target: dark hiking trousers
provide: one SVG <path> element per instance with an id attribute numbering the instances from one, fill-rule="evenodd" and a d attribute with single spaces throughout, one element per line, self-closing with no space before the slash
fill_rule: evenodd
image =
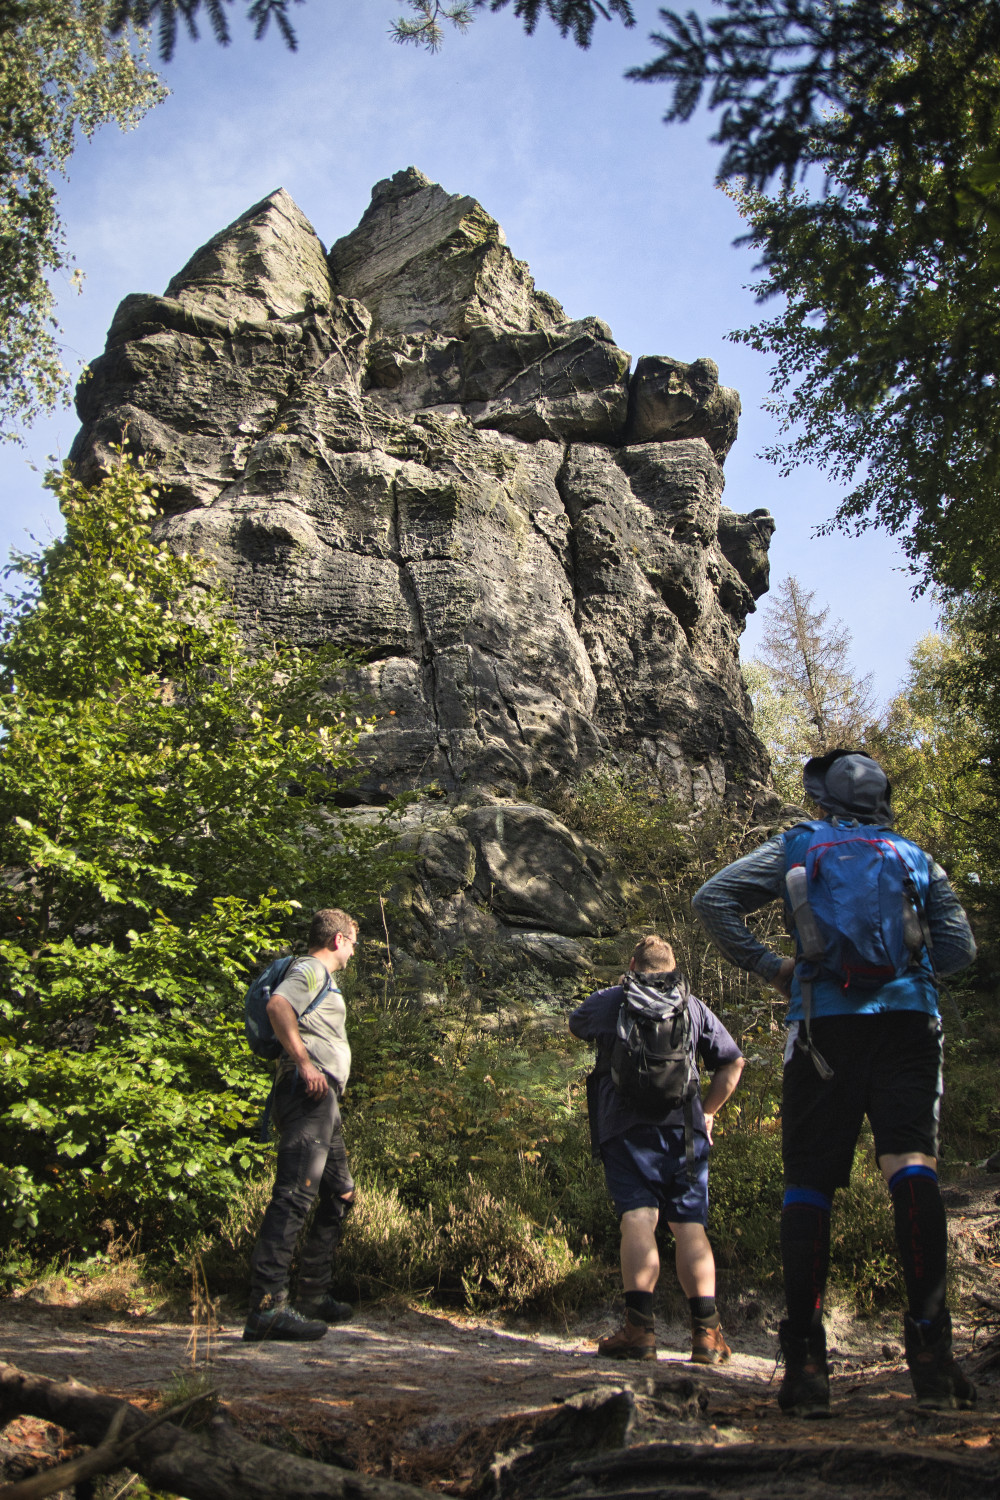
<path id="1" fill-rule="evenodd" d="M 317 1198 L 316 1212 L 299 1256 L 298 1297 L 319 1298 L 328 1291 L 332 1277 L 332 1256 L 341 1237 L 342 1223 L 350 1205 L 343 1197 L 354 1189 L 343 1138 L 338 1100 L 332 1088 L 319 1099 L 308 1095 L 296 1072 L 279 1080 L 272 1105 L 272 1117 L 279 1134 L 277 1173 L 273 1191 L 251 1258 L 251 1304 L 286 1291 L 293 1253 L 304 1222 Z"/>

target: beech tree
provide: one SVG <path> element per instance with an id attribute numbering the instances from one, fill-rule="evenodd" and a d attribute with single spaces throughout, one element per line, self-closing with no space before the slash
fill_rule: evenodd
<path id="1" fill-rule="evenodd" d="M 125 131 L 167 92 L 145 63 L 143 47 L 131 32 L 112 39 L 108 27 L 110 7 L 106 0 L 0 0 L 0 436 L 11 440 L 20 428 L 65 399 L 69 379 L 62 366 L 50 279 L 57 275 L 76 276 L 58 212 L 57 179 L 65 173 L 78 133 L 89 139 L 104 124 L 114 122 Z"/>
<path id="2" fill-rule="evenodd" d="M 959 699 L 954 690 L 956 676 L 968 659 L 966 633 L 954 620 L 918 642 L 911 653 L 908 673 L 880 722 L 867 730 L 865 746 L 883 765 L 893 785 L 893 805 L 899 827 L 940 861 L 962 891 L 994 885 L 996 839 L 992 830 L 994 805 L 987 736 L 982 718 Z"/>
<path id="3" fill-rule="evenodd" d="M 366 905 L 399 865 L 376 854 L 387 833 L 346 822 L 331 804 L 332 780 L 349 770 L 361 724 L 348 700 L 328 688 L 340 658 L 288 648 L 249 660 L 205 565 L 160 545 L 151 532 L 157 490 L 148 476 L 123 463 L 91 491 L 64 474 L 53 479 L 67 534 L 38 556 L 14 558 L 28 593 L 9 599 L 0 619 L 0 1037 L 0 1231 L 8 1239 L 93 1245 L 103 1219 L 155 1233 L 162 1243 L 191 1232 L 222 1204 L 260 1153 L 245 1137 L 269 1085 L 244 1044 L 240 996 L 262 950 L 273 950 L 296 932 L 302 907 Z"/>

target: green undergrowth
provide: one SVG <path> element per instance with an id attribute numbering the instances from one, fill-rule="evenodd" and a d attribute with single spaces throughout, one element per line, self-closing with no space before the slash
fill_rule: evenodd
<path id="1" fill-rule="evenodd" d="M 618 1232 L 599 1166 L 591 1160 L 583 1088 L 590 1053 L 559 1028 L 512 1020 L 503 1030 L 484 1028 L 457 1009 L 415 1011 L 355 992 L 351 1014 L 357 1066 L 342 1112 L 359 1195 L 336 1261 L 336 1293 L 355 1302 L 404 1297 L 479 1312 L 533 1312 L 541 1316 L 564 1315 L 616 1297 Z M 718 1118 L 711 1170 L 711 1232 L 724 1304 L 751 1292 L 777 1302 L 781 1292 L 778 1229 L 782 1190 L 778 1096 L 780 1035 L 752 1011 L 747 1026 L 727 1015 L 749 1058 L 745 1084 Z M 1 1269 L 8 1287 L 29 1288 L 36 1299 L 116 1314 L 184 1309 L 192 1259 L 198 1256 L 211 1295 L 239 1304 L 247 1293 L 250 1251 L 270 1192 L 272 1173 L 267 1170 L 248 1177 L 231 1196 L 225 1213 L 192 1242 L 168 1248 L 117 1241 L 108 1254 L 77 1263 L 58 1257 L 43 1266 L 12 1250 Z M 830 1291 L 862 1315 L 899 1303 L 902 1291 L 895 1255 L 890 1204 L 867 1139 L 859 1147 L 851 1186 L 835 1198 Z M 669 1234 L 665 1231 L 663 1289 L 670 1300 L 672 1280 Z"/>
<path id="2" fill-rule="evenodd" d="M 441 1002 L 421 1006 L 378 954 L 378 940 L 365 945 L 362 964 L 344 976 L 354 1063 L 342 1118 L 359 1194 L 336 1263 L 336 1293 L 355 1302 L 402 1297 L 481 1312 L 563 1315 L 618 1295 L 618 1228 L 599 1167 L 591 1158 L 583 1087 L 591 1052 L 568 1035 L 566 1015 L 613 967 L 607 939 L 601 946 L 601 973 L 553 983 L 461 954 L 439 968 Z M 711 1232 L 724 1304 L 750 1296 L 777 1305 L 781 1296 L 778 1231 L 782 1192 L 780 1113 L 783 1002 L 755 978 L 730 969 L 707 942 L 691 915 L 690 896 L 711 871 L 762 841 L 770 829 L 690 809 L 648 791 L 642 796 L 619 775 L 591 778 L 559 802 L 559 815 L 608 851 L 628 884 L 631 906 L 618 960 L 623 968 L 635 934 L 656 929 L 671 939 L 694 990 L 720 1015 L 748 1057 L 740 1089 L 718 1118 L 711 1170 Z M 270 1190 L 274 1142 L 194 1236 L 168 1243 L 143 1233 L 141 1222 L 106 1226 L 120 1248 L 130 1236 L 132 1269 L 108 1280 L 106 1267 L 56 1258 L 46 1267 L 15 1247 L 0 1270 L 8 1286 L 55 1286 L 61 1276 L 67 1296 L 90 1295 L 151 1312 L 169 1296 L 183 1300 L 196 1262 L 211 1296 L 242 1302 L 248 1287 L 250 1253 Z M 948 1032 L 943 1171 L 955 1173 L 1000 1145 L 995 1079 L 1000 1032 L 986 998 L 959 988 L 944 1008 Z M 837 1195 L 833 1216 L 831 1294 L 864 1316 L 899 1302 L 903 1293 L 895 1255 L 891 1207 L 868 1139 L 861 1140 L 850 1187 Z M 669 1234 L 664 1230 L 664 1298 L 673 1297 Z M 772 912 L 760 924 L 774 946 L 785 941 Z"/>

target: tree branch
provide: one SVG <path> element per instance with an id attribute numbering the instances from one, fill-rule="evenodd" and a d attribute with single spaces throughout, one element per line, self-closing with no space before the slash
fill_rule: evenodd
<path id="1" fill-rule="evenodd" d="M 120 1415 L 121 1446 L 130 1449 L 129 1465 L 152 1486 L 197 1500 L 271 1500 L 278 1494 L 285 1500 L 424 1500 L 428 1492 L 411 1486 L 345 1471 L 254 1444 L 238 1435 L 222 1415 L 214 1417 L 203 1433 L 188 1432 L 169 1421 L 176 1411 L 163 1412 L 152 1422 L 136 1407 L 73 1381 L 59 1382 L 24 1372 L 10 1364 L 0 1363 L 0 1426 L 21 1413 L 52 1422 L 86 1443 L 107 1444 L 110 1423 Z M 13 1500 L 18 1487 L 0 1489 L 1 1500 Z M 25 1493 L 41 1496 L 52 1490 L 36 1490 Z"/>
<path id="2" fill-rule="evenodd" d="M 127 1403 L 120 1404 L 100 1445 L 77 1458 L 43 1471 L 17 1483 L 0 1487 L 0 1500 L 38 1500 L 97 1475 L 112 1472 L 121 1467 L 139 1439 L 172 1418 L 179 1415 L 204 1398 L 198 1394 L 165 1410 L 144 1423 L 136 1433 L 122 1441 L 119 1437 L 125 1419 L 131 1409 Z"/>

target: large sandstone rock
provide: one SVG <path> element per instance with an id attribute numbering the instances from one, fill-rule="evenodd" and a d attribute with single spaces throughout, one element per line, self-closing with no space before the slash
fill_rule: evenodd
<path id="1" fill-rule="evenodd" d="M 357 229 L 334 243 L 328 258 L 336 286 L 342 294 L 363 302 L 371 311 L 378 329 L 406 333 L 462 336 L 475 327 L 523 332 L 559 327 L 567 321 L 557 300 L 536 290 L 528 266 L 510 254 L 502 228 L 473 198 L 451 195 L 412 168 L 374 186 L 370 205 Z"/>
<path id="2" fill-rule="evenodd" d="M 720 386 L 718 368 L 711 359 L 702 358 L 689 365 L 665 357 L 644 357 L 639 360 L 631 381 L 626 442 L 671 441 L 700 437 L 707 442 L 721 464 L 736 438 L 741 407 L 739 395 L 734 389 Z"/>
<path id="3" fill-rule="evenodd" d="M 477 792 L 471 800 L 445 805 L 421 802 L 404 812 L 400 844 L 416 858 L 412 868 L 394 892 L 396 910 L 403 925 L 391 935 L 416 952 L 440 957 L 464 947 L 480 951 L 505 943 L 569 974 L 587 965 L 587 941 L 620 930 L 627 895 L 598 849 L 566 828 L 551 812 L 538 806 Z"/>
<path id="4" fill-rule="evenodd" d="M 410 920 L 457 943 L 510 937 L 573 967 L 577 944 L 613 929 L 621 903 L 589 851 L 549 814 L 519 799 L 525 786 L 543 792 L 610 755 L 637 757 L 684 799 L 719 799 L 754 786 L 767 770 L 738 671 L 738 636 L 766 583 L 770 516 L 723 510 L 721 461 L 735 436 L 739 404 L 710 361 L 640 360 L 636 373 L 599 318 L 570 319 L 507 248 L 501 228 L 474 199 L 450 195 L 412 169 L 377 185 L 362 223 L 325 252 L 313 229 L 283 190 L 270 195 L 198 251 L 161 296 L 127 296 L 77 398 L 83 426 L 71 455 L 86 475 L 99 473 L 121 439 L 159 465 L 164 535 L 175 546 L 209 552 L 230 584 L 249 640 L 336 641 L 361 655 L 357 684 L 372 700 L 378 723 L 367 744 L 359 810 L 433 780 L 456 807 L 423 828 L 420 873 L 408 894 Z"/>

